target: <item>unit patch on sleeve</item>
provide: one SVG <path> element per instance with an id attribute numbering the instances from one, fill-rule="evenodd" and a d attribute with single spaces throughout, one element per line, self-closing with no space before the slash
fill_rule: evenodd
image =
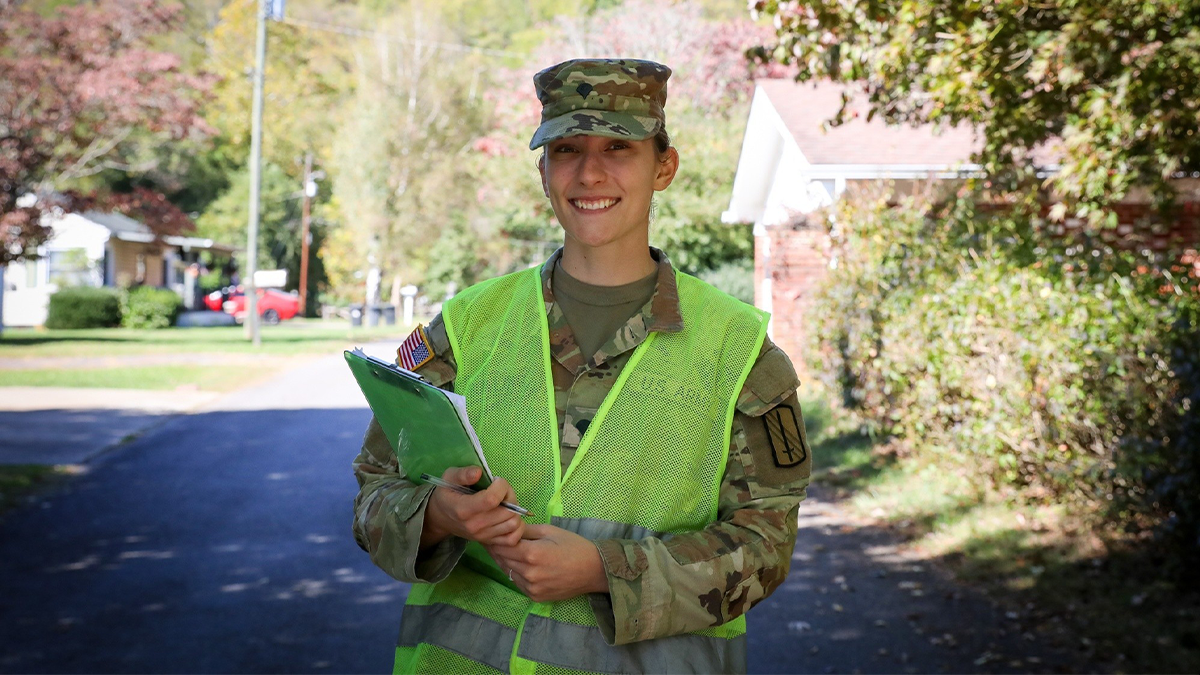
<path id="1" fill-rule="evenodd" d="M 801 436 L 800 423 L 793 408 L 788 405 L 780 404 L 763 414 L 761 418 L 766 430 L 772 448 L 775 465 L 780 468 L 787 468 L 799 465 L 808 458 L 807 448 Z"/>
<path id="2" fill-rule="evenodd" d="M 397 350 L 397 363 L 402 367 L 408 370 L 416 370 L 434 358 L 434 352 L 424 331 L 423 326 L 419 325 Z"/>

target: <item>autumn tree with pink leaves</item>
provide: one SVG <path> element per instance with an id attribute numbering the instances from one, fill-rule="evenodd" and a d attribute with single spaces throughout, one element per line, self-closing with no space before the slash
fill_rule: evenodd
<path id="1" fill-rule="evenodd" d="M 151 48 L 150 39 L 180 25 L 180 5 L 149 0 L 105 0 L 57 9 L 52 16 L 44 16 L 11 0 L 0 0 L 0 121 L 0 265 L 29 256 L 51 233 L 41 222 L 42 214 L 53 208 L 101 208 L 135 214 L 158 234 L 170 234 L 191 226 L 188 217 L 159 194 L 143 188 L 121 195 L 97 194 L 80 190 L 81 181 L 104 170 L 130 170 L 128 147 L 136 141 L 168 142 L 209 131 L 198 115 L 199 96 L 210 85 L 206 77 L 183 73 L 178 56 Z"/>

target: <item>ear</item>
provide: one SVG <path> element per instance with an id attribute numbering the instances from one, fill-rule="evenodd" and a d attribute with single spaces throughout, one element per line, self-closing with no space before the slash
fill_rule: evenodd
<path id="1" fill-rule="evenodd" d="M 549 198 L 548 184 L 547 179 L 545 165 L 545 151 L 543 147 L 543 152 L 539 154 L 538 158 L 536 161 L 536 165 L 539 172 L 544 195 Z"/>
<path id="2" fill-rule="evenodd" d="M 659 160 L 653 187 L 655 191 L 661 191 L 666 189 L 672 182 L 678 170 L 680 158 L 675 147 L 669 147 Z"/>

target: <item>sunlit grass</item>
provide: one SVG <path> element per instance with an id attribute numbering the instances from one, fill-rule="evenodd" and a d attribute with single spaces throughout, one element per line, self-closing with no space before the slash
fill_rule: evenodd
<path id="1" fill-rule="evenodd" d="M 256 348 L 246 339 L 244 329 L 239 326 L 204 328 L 174 328 L 158 330 L 113 329 L 60 330 L 6 328 L 0 335 L 0 358 L 120 356 L 124 355 L 178 353 L 243 353 L 287 355 L 332 352 L 373 341 L 406 336 L 411 326 L 385 326 L 369 328 L 352 328 L 345 321 L 293 320 L 274 326 L 262 326 L 260 347 Z"/>
<path id="2" fill-rule="evenodd" d="M 186 388 L 218 392 L 232 391 L 278 371 L 278 362 L 263 366 L 185 365 L 167 364 L 116 368 L 0 370 L 0 387 L 25 386 L 171 390 Z"/>

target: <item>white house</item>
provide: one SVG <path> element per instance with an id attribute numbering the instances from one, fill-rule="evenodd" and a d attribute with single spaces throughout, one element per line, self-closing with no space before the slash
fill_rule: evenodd
<path id="1" fill-rule="evenodd" d="M 842 126 L 830 127 L 825 122 L 835 116 L 841 104 L 842 85 L 827 82 L 799 83 L 789 80 L 757 80 L 729 205 L 722 218 L 726 223 L 753 223 L 755 239 L 755 305 L 773 313 L 771 336 L 800 363 L 805 310 L 811 289 L 824 275 L 828 262 L 824 252 L 827 239 L 823 228 L 810 225 L 803 217 L 861 185 L 886 185 L 900 194 L 932 179 L 950 179 L 978 169 L 968 161 L 978 142 L 971 129 L 887 125 L 880 117 L 867 122 L 864 105 Z"/>
<path id="2" fill-rule="evenodd" d="M 187 267 L 198 259 L 198 252 L 206 250 L 230 255 L 235 249 L 207 239 L 182 236 L 167 236 L 157 240 L 147 226 L 121 214 L 88 212 L 65 214 L 49 221 L 53 236 L 38 250 L 39 258 L 10 264 L 0 277 L 3 283 L 3 325 L 8 326 L 34 326 L 44 324 L 50 295 L 63 286 L 123 287 L 142 284 L 170 288 L 186 298 L 191 295 L 194 278 L 186 273 Z"/>
<path id="3" fill-rule="evenodd" d="M 805 215 L 865 186 L 895 197 L 931 186 L 952 189 L 960 177 L 980 171 L 969 159 L 981 142 L 974 130 L 966 127 L 937 129 L 932 126 L 889 125 L 880 118 L 867 121 L 866 105 L 857 101 L 851 108 L 851 118 L 842 126 L 828 127 L 826 121 L 837 115 L 844 87 L 830 82 L 798 83 L 791 80 L 758 80 L 753 97 L 729 206 L 722 219 L 729 223 L 753 223 L 755 239 L 755 305 L 772 312 L 771 336 L 802 367 L 806 315 L 815 286 L 825 277 L 830 261 L 825 223 L 812 223 Z M 1200 179 L 1180 177 L 1176 182 L 1179 211 L 1167 228 L 1140 231 L 1146 247 L 1165 252 L 1173 239 L 1196 245 L 1200 240 Z M 1144 228 L 1142 221 L 1152 210 L 1148 191 L 1135 189 L 1112 206 L 1119 219 L 1115 233 L 1119 238 Z M 1034 149 L 1033 157 L 1041 172 L 1058 170 L 1059 150 L 1053 142 Z M 1200 257 L 1193 249 L 1180 263 L 1200 267 Z M 1079 220 L 1067 218 L 1065 228 L 1080 226 Z M 853 227 L 853 223 L 838 223 L 836 227 Z"/>

